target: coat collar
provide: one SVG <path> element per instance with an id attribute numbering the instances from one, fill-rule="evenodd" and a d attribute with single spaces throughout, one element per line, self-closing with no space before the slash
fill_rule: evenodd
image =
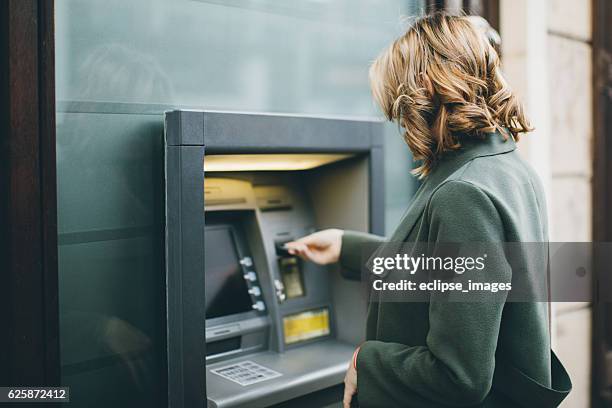
<path id="1" fill-rule="evenodd" d="M 516 143 L 512 137 L 506 138 L 499 132 L 485 134 L 483 139 L 467 139 L 461 142 L 463 146 L 455 151 L 447 152 L 434 166 L 431 172 L 425 179 L 417 191 L 411 204 L 402 219 L 398 227 L 390 238 L 390 242 L 400 242 L 405 240 L 410 234 L 416 222 L 419 218 L 425 207 L 430 197 L 437 187 L 465 164 L 478 157 L 491 156 L 507 153 L 516 149 Z"/>

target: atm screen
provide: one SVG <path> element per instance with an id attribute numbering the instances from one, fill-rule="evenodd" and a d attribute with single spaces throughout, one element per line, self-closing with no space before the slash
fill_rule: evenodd
<path id="1" fill-rule="evenodd" d="M 206 319 L 214 318 L 252 311 L 252 303 L 244 277 L 231 227 L 226 226 L 205 227 L 205 309 Z"/>

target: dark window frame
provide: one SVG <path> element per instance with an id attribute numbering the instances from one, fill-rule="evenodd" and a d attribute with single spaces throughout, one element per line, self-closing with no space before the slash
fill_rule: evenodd
<path id="1" fill-rule="evenodd" d="M 593 156 L 593 216 L 592 221 L 594 242 L 612 242 L 612 217 L 609 212 L 612 207 L 612 32 L 610 25 L 612 18 L 612 4 L 607 0 L 592 0 L 593 48 L 592 56 L 593 76 L 593 117 L 594 125 Z M 612 337 L 612 305 L 595 298 L 592 309 L 593 316 L 591 390 L 592 407 L 612 407 L 612 387 L 605 381 L 607 369 L 605 355 L 611 351 Z M 594 293 L 597 294 L 601 287 L 606 291 L 609 283 L 609 265 L 605 264 L 605 254 L 599 255 L 597 249 L 594 254 L 595 277 L 594 282 Z"/>
<path id="2" fill-rule="evenodd" d="M 0 112 L 0 270 L 2 281 L 0 288 L 0 323 L 3 334 L 0 338 L 0 386 L 45 386 L 60 385 L 57 243 L 55 128 L 54 11 L 54 0 L 7 0 L 0 2 Z"/>

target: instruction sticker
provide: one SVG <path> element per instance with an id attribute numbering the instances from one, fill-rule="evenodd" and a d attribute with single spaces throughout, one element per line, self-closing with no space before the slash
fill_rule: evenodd
<path id="1" fill-rule="evenodd" d="M 239 362 L 228 365 L 223 367 L 210 370 L 211 372 L 224 378 L 239 384 L 242 386 L 246 386 L 279 377 L 283 374 L 248 360 Z"/>

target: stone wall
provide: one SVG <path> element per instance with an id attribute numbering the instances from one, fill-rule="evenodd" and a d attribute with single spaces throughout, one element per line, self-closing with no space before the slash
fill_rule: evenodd
<path id="1" fill-rule="evenodd" d="M 549 0 L 548 33 L 551 115 L 551 155 L 552 187 L 549 199 L 553 226 L 551 241 L 592 241 L 592 141 L 593 137 L 592 76 L 591 36 L 592 32 L 591 1 L 559 0 Z M 556 309 L 556 350 L 569 370 L 574 384 L 574 390 L 563 406 L 574 408 L 590 407 L 591 347 L 591 309 L 589 303 L 558 303 Z"/>
<path id="2" fill-rule="evenodd" d="M 522 143 L 521 151 L 540 174 L 547 190 L 551 241 L 562 242 L 592 241 L 592 148 L 593 128 L 591 34 L 592 30 L 591 1 L 559 0 L 534 1 L 524 0 L 501 0 L 500 7 L 505 71 L 511 84 L 526 103 L 528 112 L 538 130 Z M 586 408 L 590 406 L 591 349 L 591 309 L 589 303 L 556 303 L 553 308 L 553 347 L 570 372 L 575 389 L 562 406 L 570 408 Z"/>

